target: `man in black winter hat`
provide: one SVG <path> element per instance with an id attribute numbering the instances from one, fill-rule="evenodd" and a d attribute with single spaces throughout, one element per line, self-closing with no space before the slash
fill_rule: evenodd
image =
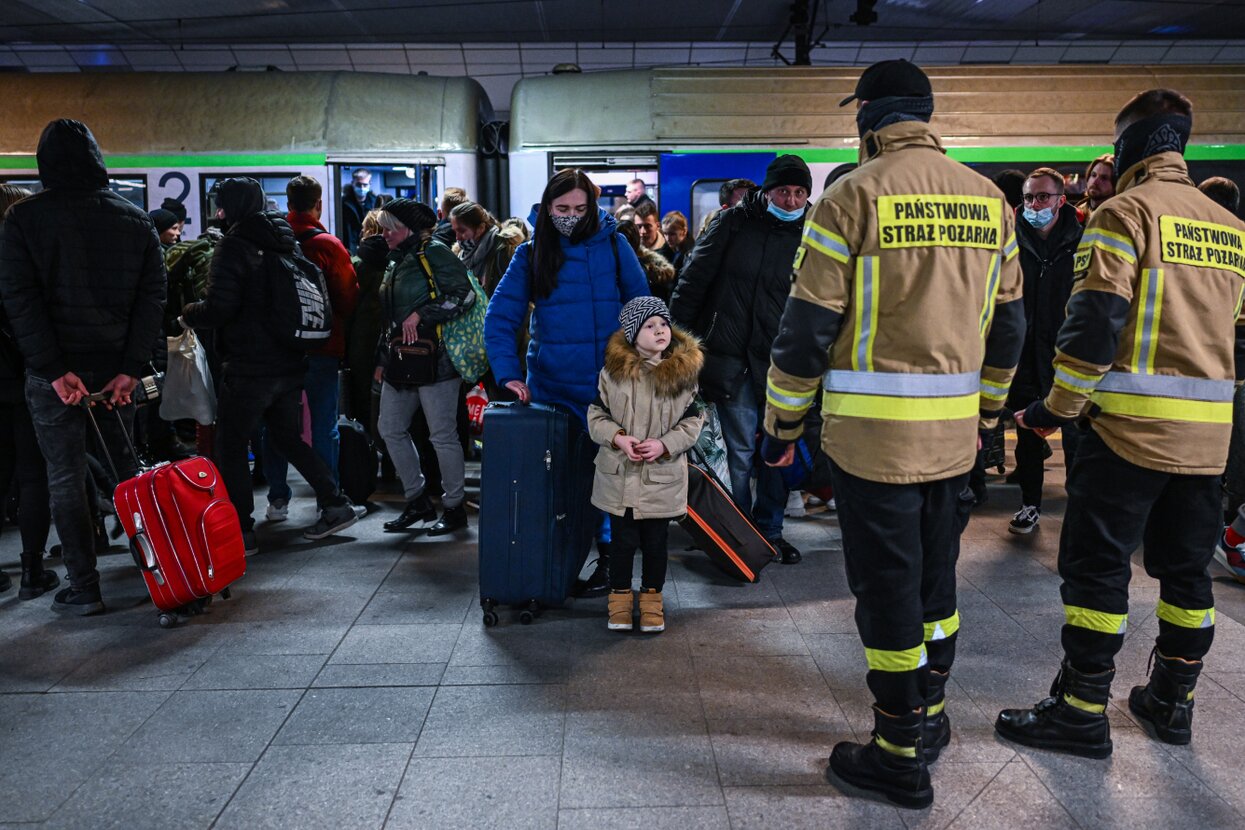
<path id="1" fill-rule="evenodd" d="M 756 435 L 765 404 L 765 376 L 770 352 L 790 287 L 792 262 L 799 244 L 812 183 L 809 166 L 796 155 L 780 155 L 768 166 L 762 186 L 716 216 L 697 240 L 672 296 L 670 310 L 676 322 L 703 338 L 706 357 L 700 380 L 702 395 L 717 405 L 727 447 L 733 497 L 741 510 L 748 512 L 787 565 L 800 562 L 802 553 L 781 536 L 788 491 L 779 472 L 756 463 Z M 752 498 L 750 480 L 757 475 L 756 498 Z"/>

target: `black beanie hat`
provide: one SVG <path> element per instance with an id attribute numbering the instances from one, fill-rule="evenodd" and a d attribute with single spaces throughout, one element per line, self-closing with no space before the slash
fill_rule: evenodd
<path id="1" fill-rule="evenodd" d="M 187 218 L 187 209 L 183 203 L 170 197 L 165 197 L 160 208 L 173 214 L 179 222 L 185 222 Z"/>
<path id="2" fill-rule="evenodd" d="M 866 68 L 858 80 L 854 93 L 841 101 L 840 106 L 844 106 L 855 100 L 872 101 L 888 97 L 932 97 L 932 89 L 928 76 L 916 65 L 904 59 L 895 59 L 878 62 Z"/>
<path id="3" fill-rule="evenodd" d="M 177 218 L 171 211 L 162 208 L 158 208 L 149 212 L 149 216 L 153 222 L 155 226 L 157 234 L 162 234 L 179 222 Z"/>
<path id="4" fill-rule="evenodd" d="M 414 232 L 418 232 L 435 227 L 437 223 L 436 213 L 428 206 L 416 200 L 408 198 L 397 198 L 386 202 L 380 209 L 392 215 Z"/>
<path id="5" fill-rule="evenodd" d="M 805 162 L 800 157 L 790 154 L 777 157 L 766 169 L 766 175 L 761 187 L 762 192 L 767 192 L 773 188 L 783 186 L 801 186 L 811 193 L 812 187 L 811 171 Z"/>

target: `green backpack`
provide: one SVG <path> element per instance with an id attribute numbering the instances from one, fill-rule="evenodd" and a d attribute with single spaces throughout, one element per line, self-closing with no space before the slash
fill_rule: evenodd
<path id="1" fill-rule="evenodd" d="M 484 324 L 488 300 L 476 277 L 468 269 L 468 279 L 476 300 L 467 312 L 437 327 L 438 332 L 455 369 L 467 384 L 475 384 L 485 373 L 489 367 L 484 340 Z M 417 253 L 429 284 L 430 296 L 434 299 L 438 296 L 432 270 L 423 249 Z"/>

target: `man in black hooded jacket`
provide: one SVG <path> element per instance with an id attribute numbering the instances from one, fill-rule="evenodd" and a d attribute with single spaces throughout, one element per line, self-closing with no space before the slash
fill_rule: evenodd
<path id="1" fill-rule="evenodd" d="M 254 497 L 246 454 L 251 437 L 262 421 L 272 442 L 314 489 L 320 509 L 319 521 L 303 534 L 308 539 L 320 539 L 344 529 L 358 521 L 350 501 L 338 491 L 333 475 L 320 457 L 301 438 L 301 397 L 306 369 L 306 353 L 282 341 L 273 331 L 269 280 L 281 277 L 274 259 L 294 254 L 297 244 L 293 231 L 280 213 L 264 212 L 265 198 L 261 185 L 251 178 L 231 178 L 220 181 L 217 200 L 227 230 L 211 259 L 206 297 L 184 308 L 182 322 L 190 328 L 217 329 L 214 344 L 223 363 L 216 443 L 217 462 L 231 499 L 239 515 L 248 554 L 258 551 L 253 528 Z"/>
<path id="2" fill-rule="evenodd" d="M 92 514 L 87 495 L 86 424 L 81 404 L 93 391 L 107 394 L 107 405 L 118 410 L 127 431 L 134 417 L 131 395 L 161 331 L 166 279 L 161 247 L 149 215 L 108 189 L 108 175 L 98 146 L 88 127 L 79 122 L 61 118 L 46 125 L 38 145 L 37 158 L 43 191 L 12 206 L 0 232 L 0 294 L 27 367 L 26 395 L 39 443 L 47 461 L 52 509 L 70 585 L 56 594 L 53 610 L 83 616 L 105 611 L 100 594 Z M 123 479 L 135 473 L 137 462 L 123 447 L 122 422 L 111 416 L 98 419 Z"/>

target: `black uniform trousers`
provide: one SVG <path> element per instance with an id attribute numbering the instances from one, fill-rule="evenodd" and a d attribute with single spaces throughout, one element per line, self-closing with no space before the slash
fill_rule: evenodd
<path id="1" fill-rule="evenodd" d="M 1095 430 L 1083 435 L 1067 481 L 1068 503 L 1062 528 L 1058 561 L 1066 622 L 1062 630 L 1062 646 L 1073 668 L 1092 674 L 1114 668 L 1114 656 L 1122 645 L 1127 621 L 1131 554 L 1144 542 L 1143 564 L 1147 573 L 1160 582 L 1158 651 L 1164 656 L 1201 660 L 1212 644 L 1214 622 L 1212 584 L 1207 569 L 1221 524 L 1220 487 L 1218 475 L 1182 475 L 1159 472 L 1130 463 L 1111 450 Z"/>
<path id="2" fill-rule="evenodd" d="M 955 569 L 960 541 L 974 498 L 966 486 L 968 474 L 920 484 L 890 484 L 871 481 L 850 474 L 835 465 L 832 471 L 849 587 L 856 599 L 855 618 L 868 661 L 867 683 L 880 709 L 897 716 L 923 706 L 929 669 L 947 672 L 953 663 L 958 622 Z"/>

